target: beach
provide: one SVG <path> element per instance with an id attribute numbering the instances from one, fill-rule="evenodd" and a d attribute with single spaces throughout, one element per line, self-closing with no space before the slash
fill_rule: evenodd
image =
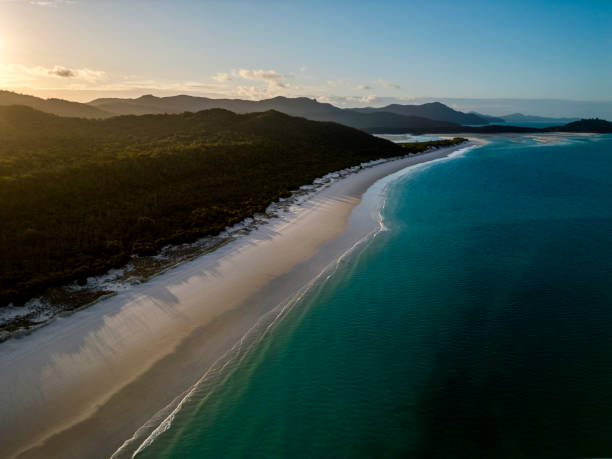
<path id="1" fill-rule="evenodd" d="M 156 415 L 161 421 L 207 372 L 219 368 L 243 344 L 282 315 L 282 310 L 347 252 L 381 229 L 375 208 L 367 208 L 358 216 L 355 212 L 366 190 L 382 178 L 413 165 L 442 158 L 470 145 L 464 144 L 374 165 L 349 175 L 312 194 L 309 199 L 288 209 L 277 217 L 208 254 L 175 267 L 143 283 L 68 316 L 56 318 L 53 322 L 29 335 L 0 344 L 0 365 L 2 372 L 0 387 L 0 455 L 4 457 L 109 457 L 123 445 L 117 457 L 129 457 L 156 426 L 154 422 L 141 430 L 133 441 L 129 441 L 133 434 Z"/>
<path id="2" fill-rule="evenodd" d="M 139 459 L 198 457 L 250 458 L 319 457 L 484 457 L 609 457 L 612 449 L 609 388 L 612 383 L 611 355 L 612 291 L 612 183 L 607 179 L 612 166 L 612 137 L 568 136 L 544 143 L 534 138 L 489 137 L 487 145 L 452 155 L 452 159 L 420 165 L 386 177 L 370 187 L 349 218 L 348 232 L 355 216 L 381 192 L 385 203 L 380 212 L 385 229 L 338 264 L 331 275 L 312 287 L 256 345 L 252 347 L 213 384 L 203 384 L 158 431 L 138 455 Z"/>

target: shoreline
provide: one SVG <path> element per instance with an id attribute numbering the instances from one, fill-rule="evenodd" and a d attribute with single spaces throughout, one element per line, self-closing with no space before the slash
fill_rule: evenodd
<path id="1" fill-rule="evenodd" d="M 88 277 L 83 284 L 75 282 L 48 288 L 44 294 L 30 299 L 22 306 L 9 305 L 0 309 L 0 343 L 9 339 L 30 334 L 54 321 L 58 316 L 65 317 L 95 304 L 107 298 L 145 282 L 181 264 L 198 258 L 238 238 L 275 218 L 288 207 L 297 205 L 336 181 L 359 171 L 382 163 L 437 150 L 445 147 L 435 146 L 417 153 L 409 152 L 402 156 L 378 159 L 340 170 L 334 171 L 316 179 L 310 184 L 304 185 L 293 191 L 289 197 L 280 199 L 269 204 L 265 211 L 253 215 L 215 235 L 205 236 L 193 242 L 180 244 L 170 244 L 164 247 L 156 255 L 133 255 L 129 262 L 121 267 L 112 269 L 104 274 Z"/>
<path id="2" fill-rule="evenodd" d="M 0 343 L 10 339 L 25 336 L 51 323 L 58 317 L 66 317 L 134 286 L 145 282 L 181 264 L 195 259 L 209 253 L 275 218 L 288 207 L 297 205 L 336 181 L 361 170 L 382 163 L 421 154 L 441 148 L 433 146 L 431 150 L 388 158 L 383 158 L 329 173 L 316 179 L 310 184 L 304 185 L 293 191 L 288 198 L 282 198 L 269 204 L 265 211 L 251 216 L 215 235 L 205 236 L 193 242 L 180 244 L 170 244 L 164 247 L 155 255 L 135 255 L 122 267 L 112 269 L 104 274 L 88 277 L 83 284 L 75 282 L 48 288 L 44 294 L 30 299 L 22 306 L 9 305 L 0 309 Z"/>
<path id="3" fill-rule="evenodd" d="M 146 282 L 102 300 L 67 317 L 57 317 L 46 326 L 29 335 L 0 344 L 0 360 L 5 376 L 0 383 L 0 408 L 4 418 L 0 422 L 1 455 L 11 456 L 22 452 L 23 456 L 86 457 L 108 457 L 148 420 L 196 384 L 205 372 L 238 343 L 253 326 L 291 298 L 335 260 L 372 231 L 372 221 L 352 215 L 366 190 L 380 179 L 414 165 L 447 157 L 452 153 L 476 145 L 472 142 L 381 163 L 349 175 L 313 193 L 299 205 L 281 211 L 279 216 L 211 252 L 173 267 Z"/>

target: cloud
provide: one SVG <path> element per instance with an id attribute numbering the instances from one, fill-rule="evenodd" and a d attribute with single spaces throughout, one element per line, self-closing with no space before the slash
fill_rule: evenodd
<path id="1" fill-rule="evenodd" d="M 327 83 L 328 86 L 335 87 L 342 86 L 346 84 L 344 80 L 338 79 L 334 80 L 328 80 Z"/>
<path id="2" fill-rule="evenodd" d="M 282 81 L 275 81 L 271 82 L 271 85 L 276 87 L 279 88 L 290 88 L 291 86 L 290 84 L 281 82 Z"/>
<path id="3" fill-rule="evenodd" d="M 93 82 L 107 78 L 106 72 L 91 69 L 87 68 L 83 68 L 75 70 L 76 78 L 84 80 L 89 82 Z"/>
<path id="4" fill-rule="evenodd" d="M 254 70 L 240 69 L 238 72 L 239 76 L 244 79 L 249 80 L 272 81 L 279 80 L 286 77 L 275 70 Z"/>
<path id="5" fill-rule="evenodd" d="M 236 89 L 236 96 L 239 98 L 245 98 L 253 100 L 263 99 L 269 97 L 269 87 L 247 86 L 238 86 Z"/>
<path id="6" fill-rule="evenodd" d="M 229 74 L 224 72 L 220 72 L 213 76 L 213 80 L 220 82 L 225 82 L 230 81 L 233 79 L 232 78 Z"/>
<path id="7" fill-rule="evenodd" d="M 258 69 L 241 69 L 232 71 L 231 76 L 225 73 L 216 74 L 218 76 L 223 75 L 224 79 L 226 75 L 230 79 L 241 79 L 251 81 L 255 83 L 265 83 L 268 87 L 254 86 L 240 86 L 236 89 L 240 90 L 239 94 L 244 93 L 246 97 L 253 98 L 259 97 L 260 95 L 267 96 L 279 95 L 282 92 L 278 90 L 287 90 L 289 89 L 296 90 L 300 88 L 299 86 L 294 86 L 283 80 L 294 78 L 295 74 L 284 74 L 272 69 L 268 70 Z"/>
<path id="8" fill-rule="evenodd" d="M 152 75 L 136 75 L 130 74 L 116 75 L 85 67 L 80 68 L 63 65 L 28 67 L 21 65 L 0 64 L 0 82 L 3 87 L 21 91 L 28 90 L 53 96 L 60 94 L 70 99 L 81 93 L 80 97 L 116 97 L 135 96 L 151 93 L 158 95 L 192 94 L 216 98 L 239 98 L 257 100 L 279 96 L 316 98 L 343 107 L 380 105 L 384 98 L 378 97 L 373 93 L 380 87 L 373 81 L 367 85 L 358 86 L 359 92 L 355 91 L 355 82 L 338 79 L 327 80 L 303 75 L 299 71 L 283 73 L 277 69 L 255 68 L 239 68 L 213 73 L 202 81 L 157 78 Z"/>
<path id="9" fill-rule="evenodd" d="M 55 66 L 54 68 L 48 71 L 48 75 L 53 75 L 65 78 L 69 78 L 77 76 L 76 75 L 76 74 L 73 70 L 63 67 L 59 66 Z"/>
<path id="10" fill-rule="evenodd" d="M 371 94 L 370 95 L 356 96 L 344 96 L 326 95 L 317 97 L 318 102 L 326 102 L 341 107 L 355 107 L 378 106 L 388 105 L 392 103 L 407 103 L 401 98 L 381 97 Z"/>
<path id="11" fill-rule="evenodd" d="M 63 66 L 57 65 L 51 68 L 42 66 L 30 67 L 17 64 L 9 64 L 5 66 L 5 72 L 11 80 L 33 81 L 52 78 L 70 79 L 79 80 L 91 83 L 97 82 L 107 78 L 107 74 L 103 71 L 88 69 L 90 68 L 73 69 Z"/>
<path id="12" fill-rule="evenodd" d="M 44 7 L 48 7 L 57 8 L 58 6 L 69 5 L 76 3 L 74 0 L 33 0 L 29 2 L 32 5 Z"/>
<path id="13" fill-rule="evenodd" d="M 174 81 L 151 79 L 141 78 L 137 75 L 130 75 L 123 78 L 119 81 L 114 81 L 104 84 L 95 86 L 95 90 L 114 91 L 143 91 L 154 92 L 159 91 L 172 93 L 197 91 L 200 92 L 204 91 L 210 94 L 224 95 L 227 85 L 220 83 L 210 83 L 195 81 Z"/>
<path id="14" fill-rule="evenodd" d="M 402 88 L 398 85 L 388 81 L 381 79 L 375 81 L 376 84 L 389 88 L 396 89 L 400 89 Z"/>

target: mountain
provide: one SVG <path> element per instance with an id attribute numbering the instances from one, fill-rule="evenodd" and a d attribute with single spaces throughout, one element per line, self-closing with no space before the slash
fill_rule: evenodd
<path id="1" fill-rule="evenodd" d="M 363 113 L 387 112 L 407 116 L 416 116 L 433 120 L 443 121 L 457 124 L 468 125 L 478 125 L 487 124 L 490 122 L 484 117 L 474 113 L 464 113 L 453 109 L 439 102 L 433 102 L 420 105 L 407 105 L 393 104 L 378 108 L 371 107 L 359 109 L 351 109 Z"/>
<path id="2" fill-rule="evenodd" d="M 44 99 L 33 96 L 20 94 L 10 91 L 0 90 L 0 106 L 17 105 L 27 106 L 44 112 L 66 117 L 95 118 L 106 118 L 114 115 L 99 108 L 86 104 L 58 99 Z"/>
<path id="3" fill-rule="evenodd" d="M 529 115 L 525 115 L 521 113 L 515 113 L 501 117 L 505 122 L 510 124 L 519 123 L 546 124 L 550 126 L 555 125 L 561 125 L 576 121 L 580 118 L 558 118 L 544 117 Z"/>
<path id="4" fill-rule="evenodd" d="M 313 118 L 322 121 L 332 121 L 369 132 L 385 133 L 388 130 L 393 130 L 402 129 L 406 130 L 433 129 L 452 129 L 459 126 L 457 124 L 415 116 L 406 116 L 388 112 L 370 113 L 362 113 L 349 109 L 341 110 L 330 115 L 324 115 Z"/>
<path id="5" fill-rule="evenodd" d="M 505 123 L 517 125 L 526 125 L 530 127 L 545 127 L 562 125 L 581 119 L 579 118 L 563 118 L 545 117 L 530 115 L 525 115 L 521 113 L 515 113 L 498 117 L 480 114 L 479 115 L 486 119 L 491 123 Z"/>
<path id="6" fill-rule="evenodd" d="M 342 110 L 329 104 L 321 103 L 305 97 L 295 98 L 277 97 L 259 101 L 255 101 L 236 99 L 215 99 L 185 95 L 158 97 L 151 95 L 146 95 L 133 99 L 109 98 L 92 100 L 89 105 L 117 114 L 147 114 L 182 113 L 187 111 L 194 112 L 216 108 L 222 108 L 239 114 L 275 110 L 294 116 L 322 116 L 326 113 Z"/>
<path id="7" fill-rule="evenodd" d="M 330 121 L 372 133 L 458 133 L 465 132 L 479 133 L 536 132 L 538 128 L 565 125 L 576 120 L 572 118 L 551 118 L 532 116 L 515 113 L 502 118 L 474 113 L 464 113 L 453 109 L 439 102 L 427 103 L 420 105 L 406 105 L 394 104 L 379 108 L 353 108 L 343 109 L 305 97 L 294 98 L 278 97 L 257 101 L 234 99 L 215 99 L 185 95 L 162 97 L 147 95 L 132 99 L 112 98 L 97 99 L 85 104 L 56 99 L 44 99 L 0 90 L 0 105 L 25 105 L 45 112 L 63 116 L 87 118 L 106 118 L 118 115 L 175 114 L 215 109 L 223 109 L 239 114 L 262 112 L 273 110 L 292 116 L 302 117 L 313 121 Z M 598 129 L 607 129 L 598 125 L 582 123 L 583 129 L 593 126 Z M 580 129 L 577 125 L 571 129 Z"/>
<path id="8" fill-rule="evenodd" d="M 215 108 L 225 109 L 239 114 L 275 110 L 289 115 L 302 117 L 316 121 L 332 121 L 352 127 L 372 132 L 382 129 L 414 129 L 451 128 L 449 124 L 443 121 L 433 120 L 423 116 L 407 115 L 385 111 L 365 112 L 359 109 L 342 109 L 327 103 L 320 103 L 315 100 L 304 97 L 295 98 L 279 97 L 257 101 L 252 101 L 236 99 L 214 99 L 184 95 L 165 97 L 156 97 L 152 95 L 146 95 L 135 99 L 97 99 L 88 103 L 93 107 L 117 114 L 144 114 L 181 113 L 187 111 L 195 112 Z"/>
<path id="9" fill-rule="evenodd" d="M 471 113 L 485 119 L 489 123 L 505 123 L 506 121 L 504 118 L 488 115 L 476 112 L 469 112 Z"/>

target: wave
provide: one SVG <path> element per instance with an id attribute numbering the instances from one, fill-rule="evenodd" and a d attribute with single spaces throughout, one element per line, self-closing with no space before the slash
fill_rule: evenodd
<path id="1" fill-rule="evenodd" d="M 120 459 L 128 456 L 133 458 L 153 444 L 158 437 L 171 428 L 177 416 L 191 401 L 198 400 L 200 405 L 211 395 L 218 379 L 228 376 L 233 368 L 237 367 L 250 351 L 255 349 L 268 335 L 305 297 L 316 286 L 322 286 L 334 276 L 344 261 L 357 252 L 359 248 L 363 248 L 378 235 L 389 230 L 384 221 L 384 212 L 390 187 L 396 180 L 411 175 L 439 162 L 462 157 L 480 145 L 471 145 L 459 149 L 444 157 L 409 166 L 377 181 L 364 195 L 373 192 L 377 201 L 373 212 L 375 227 L 345 250 L 334 260 L 326 266 L 310 281 L 297 291 L 295 295 L 263 315 L 242 337 L 238 342 L 211 365 L 194 385 L 178 396 L 169 404 L 158 412 L 119 447 L 110 459 Z"/>

